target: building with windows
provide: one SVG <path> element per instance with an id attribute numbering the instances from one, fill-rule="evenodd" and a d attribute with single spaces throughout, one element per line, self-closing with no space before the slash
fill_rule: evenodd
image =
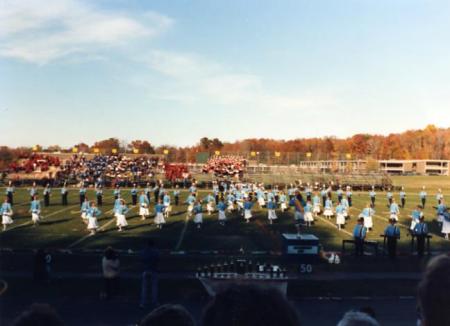
<path id="1" fill-rule="evenodd" d="M 391 174 L 409 174 L 432 175 L 442 175 L 449 176 L 449 168 L 450 160 L 379 160 L 379 166 L 380 172 Z"/>

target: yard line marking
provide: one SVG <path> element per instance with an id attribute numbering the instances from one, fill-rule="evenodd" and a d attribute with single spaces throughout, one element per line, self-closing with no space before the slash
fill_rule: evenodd
<path id="1" fill-rule="evenodd" d="M 335 229 L 344 233 L 350 236 L 354 236 L 351 233 L 343 229 L 338 229 L 335 224 L 334 224 L 328 220 L 324 218 L 321 216 L 319 216 L 319 218 L 328 224 L 329 224 L 335 228 Z"/>
<path id="2" fill-rule="evenodd" d="M 54 212 L 42 217 L 42 220 L 46 219 L 46 218 L 62 212 L 70 209 L 78 205 L 73 205 L 71 206 L 70 206 L 60 210 Z M 13 230 L 14 229 L 18 228 L 22 226 L 27 226 L 25 225 L 31 224 L 31 221 L 27 221 L 27 222 L 17 225 L 14 226 L 5 230 L 4 232 Z"/>
<path id="3" fill-rule="evenodd" d="M 68 245 L 67 249 L 69 249 L 75 246 L 84 241 L 90 237 L 91 237 L 91 234 L 88 234 L 86 235 L 74 242 Z M 106 223 L 99 227 L 98 231 L 102 231 L 108 226 L 117 220 L 116 219 L 114 216 L 110 221 L 106 222 Z M 114 208 L 113 208 L 106 212 L 105 211 L 105 215 L 108 214 L 114 210 Z M 138 206 L 133 206 L 130 210 L 130 211 L 137 207 Z"/>
<path id="4" fill-rule="evenodd" d="M 181 233 L 178 241 L 175 247 L 175 251 L 179 250 L 180 247 L 184 238 L 188 225 L 189 220 L 189 216 L 187 213 L 186 216 L 185 221 L 182 232 Z"/>

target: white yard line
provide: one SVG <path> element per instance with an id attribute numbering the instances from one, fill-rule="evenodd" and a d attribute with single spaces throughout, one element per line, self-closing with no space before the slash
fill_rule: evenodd
<path id="1" fill-rule="evenodd" d="M 354 236 L 351 233 L 346 230 L 342 229 L 339 230 L 337 227 L 337 226 L 327 219 L 321 216 L 318 217 L 325 222 L 330 225 L 336 230 L 344 233 L 350 236 Z"/>
<path id="2" fill-rule="evenodd" d="M 70 244 L 69 245 L 67 248 L 68 249 L 72 248 L 80 243 L 84 241 L 92 236 L 91 234 L 88 234 Z M 113 218 L 101 226 L 99 227 L 98 231 L 103 231 L 103 230 L 117 220 L 116 219 L 114 216 Z M 110 213 L 115 209 L 113 208 L 108 211 L 104 213 L 106 215 Z M 137 207 L 138 206 L 133 206 L 130 210 L 130 211 Z"/>
<path id="3" fill-rule="evenodd" d="M 189 218 L 188 214 L 186 213 L 185 223 L 184 224 L 183 229 L 181 233 L 178 241 L 175 247 L 175 251 L 179 250 L 184 239 L 185 234 L 188 226 Z"/>

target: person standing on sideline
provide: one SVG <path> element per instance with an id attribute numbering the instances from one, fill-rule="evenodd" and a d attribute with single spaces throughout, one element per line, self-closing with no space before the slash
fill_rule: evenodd
<path id="1" fill-rule="evenodd" d="M 44 199 L 44 206 L 47 207 L 50 205 L 50 197 L 51 191 L 49 182 L 48 184 L 47 182 L 46 186 L 43 191 Z"/>
<path id="2" fill-rule="evenodd" d="M 402 187 L 400 192 L 399 194 L 401 203 L 400 203 L 401 205 L 402 210 L 405 206 L 406 202 L 406 192 L 404 191 L 404 187 Z"/>
<path id="3" fill-rule="evenodd" d="M 156 307 L 158 304 L 158 266 L 160 258 L 160 252 L 156 249 L 154 241 L 151 239 L 149 239 L 146 247 L 140 254 L 143 265 L 142 281 L 141 285 L 141 289 L 140 308 L 144 308 L 147 304 L 148 290 L 149 280 L 150 278 L 151 290 L 151 303 L 152 307 Z"/>
<path id="4" fill-rule="evenodd" d="M 419 195 L 423 209 L 425 209 L 426 200 L 427 194 L 425 190 L 425 185 L 424 187 L 423 185 L 422 190 L 419 194 Z"/>
<path id="5" fill-rule="evenodd" d="M 107 247 L 104 253 L 102 260 L 102 267 L 104 282 L 104 291 L 101 296 L 107 300 L 110 299 L 113 295 L 117 293 L 119 288 L 119 281 L 120 263 L 117 252 L 111 247 Z"/>
<path id="6" fill-rule="evenodd" d="M 390 223 L 386 228 L 384 232 L 384 236 L 386 237 L 387 241 L 388 254 L 391 259 L 395 259 L 396 258 L 397 250 L 396 252 L 397 244 L 397 240 L 400 239 L 400 229 L 394 224 L 396 224 L 396 220 L 394 219 L 390 219 Z"/>
<path id="7" fill-rule="evenodd" d="M 417 246 L 417 251 L 418 257 L 423 257 L 425 248 L 425 239 L 428 234 L 428 228 L 425 222 L 424 221 L 424 216 L 422 215 L 419 220 L 419 223 L 416 224 L 414 230 L 414 235 L 416 236 Z"/>
<path id="8" fill-rule="evenodd" d="M 8 203 L 12 206 L 14 205 L 13 202 L 13 198 L 15 190 L 13 185 L 12 182 L 13 181 L 9 181 L 8 187 L 6 189 L 6 195 L 8 199 Z"/>
<path id="9" fill-rule="evenodd" d="M 178 206 L 179 204 L 179 200 L 180 192 L 178 184 L 177 186 L 176 184 L 175 189 L 173 192 L 175 204 L 175 206 Z"/>
<path id="10" fill-rule="evenodd" d="M 64 182 L 63 187 L 61 189 L 61 196 L 62 204 L 63 206 L 67 206 L 68 204 L 68 192 L 66 186 L 66 182 Z"/>
<path id="11" fill-rule="evenodd" d="M 372 186 L 372 190 L 369 193 L 369 195 L 371 203 L 371 207 L 373 208 L 375 207 L 376 195 L 375 188 L 376 187 Z"/>
<path id="12" fill-rule="evenodd" d="M 134 182 L 133 187 L 130 192 L 132 197 L 132 205 L 135 206 L 137 205 L 137 197 L 138 191 L 136 187 L 136 185 Z"/>
<path id="13" fill-rule="evenodd" d="M 352 187 L 348 186 L 346 188 L 346 195 L 348 203 L 348 206 L 351 207 L 352 207 L 352 193 L 351 188 Z"/>
<path id="14" fill-rule="evenodd" d="M 359 219 L 358 217 L 358 224 L 354 227 L 353 234 L 354 239 L 355 243 L 355 255 L 358 256 L 363 256 L 364 254 L 364 243 L 367 231 L 367 230 L 364 226 L 364 218 L 360 217 Z"/>
<path id="15" fill-rule="evenodd" d="M 150 193 L 151 193 L 150 185 L 148 182 L 146 185 L 146 189 L 145 187 L 144 191 L 149 203 L 150 203 L 151 199 L 151 197 Z"/>

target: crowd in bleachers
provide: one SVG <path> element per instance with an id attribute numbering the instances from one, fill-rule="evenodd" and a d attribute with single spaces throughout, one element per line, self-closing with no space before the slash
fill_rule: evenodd
<path id="1" fill-rule="evenodd" d="M 242 176 L 245 170 L 247 164 L 246 160 L 239 156 L 228 155 L 230 156 L 215 156 L 210 158 L 207 162 L 202 169 L 202 173 L 211 173 L 218 177 L 229 177 Z"/>
<path id="2" fill-rule="evenodd" d="M 50 167 L 59 167 L 61 163 L 58 157 L 51 156 L 32 153 L 29 157 L 21 157 L 18 161 L 14 162 L 9 165 L 9 171 L 15 173 L 23 172 L 27 173 L 38 172 L 43 172 L 48 171 Z"/>
<path id="3" fill-rule="evenodd" d="M 76 179 L 91 183 L 101 178 L 116 180 L 134 180 L 142 178 L 151 178 L 161 169 L 163 169 L 163 163 L 157 158 L 153 158 L 142 156 L 133 158 L 122 155 L 95 155 L 92 159 L 88 159 L 83 155 L 73 155 L 70 159 L 66 161 L 61 165 L 61 169 L 58 174 L 58 178 L 72 180 Z"/>

